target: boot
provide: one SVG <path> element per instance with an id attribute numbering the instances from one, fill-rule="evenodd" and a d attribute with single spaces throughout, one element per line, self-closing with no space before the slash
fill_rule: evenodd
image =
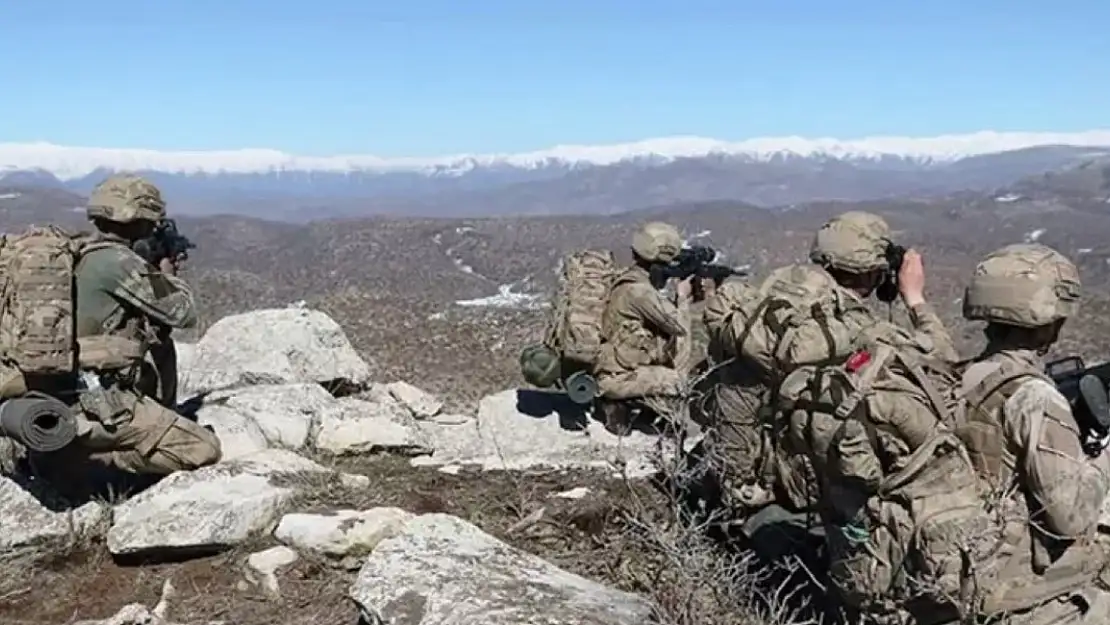
<path id="1" fill-rule="evenodd" d="M 605 429 L 614 435 L 623 437 L 628 435 L 631 431 L 632 421 L 632 412 L 631 408 L 627 402 L 615 401 L 603 401 L 601 404 L 602 412 L 605 422 Z"/>

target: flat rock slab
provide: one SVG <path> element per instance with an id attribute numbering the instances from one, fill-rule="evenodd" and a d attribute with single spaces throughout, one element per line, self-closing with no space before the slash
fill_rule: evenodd
<path id="1" fill-rule="evenodd" d="M 174 473 L 147 490 L 115 507 L 113 524 L 107 534 L 108 548 L 113 555 L 132 556 L 190 555 L 217 552 L 234 546 L 257 534 L 271 530 L 290 499 L 308 474 L 332 473 L 327 469 L 290 451 L 270 449 L 225 463 L 221 463 L 194 471 Z"/>
<path id="2" fill-rule="evenodd" d="M 634 431 L 627 436 L 619 437 L 607 431 L 602 424 L 584 415 L 567 416 L 570 408 L 561 396 L 534 391 L 513 389 L 485 397 L 480 403 L 477 418 L 472 423 L 442 424 L 431 421 L 420 424 L 434 439 L 435 452 L 429 457 L 413 459 L 413 465 L 478 465 L 487 470 L 509 469 L 514 470 L 542 467 L 557 468 L 615 468 L 623 465 L 629 477 L 640 477 L 654 473 L 653 455 L 659 450 L 659 437 Z"/>
<path id="3" fill-rule="evenodd" d="M 653 614 L 650 605 L 639 596 L 613 589 L 563 570 L 538 557 L 509 546 L 467 522 L 446 514 L 427 514 L 411 520 L 398 535 L 380 543 L 365 562 L 349 592 L 365 618 L 371 624 L 416 625 L 644 625 Z"/>

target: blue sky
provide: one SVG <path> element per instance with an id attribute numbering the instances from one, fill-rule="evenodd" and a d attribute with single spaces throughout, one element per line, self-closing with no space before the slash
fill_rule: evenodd
<path id="1" fill-rule="evenodd" d="M 539 150 L 558 143 L 612 143 L 681 133 L 730 139 L 789 134 L 851 138 L 874 134 L 932 135 L 985 129 L 1070 131 L 1110 126 L 1110 2 L 1010 0 L 853 1 L 567 0 L 411 0 L 401 3 L 348 0 L 0 0 L 0 141 L 47 141 L 69 145 L 187 149 L 270 147 L 300 154 L 372 153 L 387 156 Z"/>

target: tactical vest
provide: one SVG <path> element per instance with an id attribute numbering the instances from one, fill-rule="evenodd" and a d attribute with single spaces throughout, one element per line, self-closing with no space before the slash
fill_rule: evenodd
<path id="1" fill-rule="evenodd" d="M 1022 451 L 1007 444 L 1003 426 L 1005 404 L 1021 386 L 1034 378 L 1052 382 L 1042 371 L 1011 359 L 1006 359 L 965 393 L 962 421 L 956 431 L 980 476 L 986 500 L 998 500 L 1002 508 L 1004 547 L 994 555 L 993 562 L 981 562 L 982 578 L 977 581 L 984 594 L 977 609 L 984 614 L 1021 610 L 1081 588 L 1091 582 L 1106 564 L 1110 547 L 1097 536 L 1075 542 L 1064 542 L 1051 537 L 1030 522 L 1031 506 L 1017 461 Z M 1069 411 L 1049 415 L 1062 420 L 1073 419 Z"/>

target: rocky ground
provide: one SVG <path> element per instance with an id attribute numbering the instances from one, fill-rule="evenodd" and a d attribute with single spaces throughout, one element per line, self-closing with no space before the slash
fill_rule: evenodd
<path id="1" fill-rule="evenodd" d="M 694 616 L 686 605 L 720 572 L 696 567 L 681 576 L 675 559 L 692 537 L 668 523 L 668 501 L 651 482 L 651 474 L 673 454 L 673 444 L 647 432 L 619 438 L 549 395 L 512 389 L 485 397 L 475 414 L 451 414 L 437 397 L 408 384 L 374 382 L 372 365 L 358 356 L 337 324 L 319 311 L 294 306 L 231 316 L 213 325 L 196 345 L 179 344 L 182 398 L 207 393 L 196 414 L 199 422 L 215 429 L 225 446 L 221 463 L 190 473 L 176 473 L 137 493 L 116 487 L 79 499 L 17 469 L 0 479 L 0 552 L 0 623 L 174 624 L 405 623 L 432 625 L 465 621 L 498 624 L 533 622 L 542 613 L 549 623 L 640 624 L 657 617 L 666 622 L 735 622 L 736 598 Z"/>

